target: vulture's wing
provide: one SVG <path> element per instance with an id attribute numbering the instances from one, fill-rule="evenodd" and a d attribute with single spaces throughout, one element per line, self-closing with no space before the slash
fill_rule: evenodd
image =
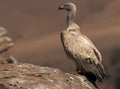
<path id="1" fill-rule="evenodd" d="M 91 73 L 94 74 L 99 81 L 102 82 L 103 79 L 108 76 L 104 69 L 104 68 L 101 62 L 102 60 L 101 54 L 99 52 L 92 42 L 84 35 L 80 35 L 80 38 L 83 38 L 78 41 L 82 40 L 78 45 L 79 47 L 79 44 L 84 43 L 82 48 L 81 46 L 80 49 L 83 48 L 85 48 L 80 51 L 80 54 L 84 55 L 86 57 L 84 61 L 83 59 L 83 62 L 80 63 L 81 62 L 77 62 L 80 64 L 77 65 L 81 65 L 82 63 L 82 67 L 84 68 L 82 68 L 84 72 L 85 74 L 85 72 L 89 74 L 85 75 L 87 76 Z M 79 59 L 79 56 L 78 59 L 80 60 L 82 59 Z M 78 56 L 80 55 L 76 55 Z"/>
<path id="2" fill-rule="evenodd" d="M 85 39 L 91 44 L 89 46 L 93 49 L 96 56 L 100 62 L 102 61 L 102 57 L 100 53 L 96 47 L 94 45 L 89 39 L 89 38 L 86 37 L 88 36 L 82 35 L 84 38 Z"/>

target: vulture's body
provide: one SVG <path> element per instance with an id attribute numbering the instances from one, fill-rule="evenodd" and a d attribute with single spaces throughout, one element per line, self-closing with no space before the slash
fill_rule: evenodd
<path id="1" fill-rule="evenodd" d="M 62 6 L 58 8 L 61 9 L 66 10 L 68 11 L 67 22 L 67 27 L 68 25 L 67 29 L 61 32 L 61 40 L 65 51 L 68 57 L 72 59 L 76 64 L 77 68 L 77 71 L 78 73 L 83 75 L 87 77 L 89 81 L 90 81 L 97 87 L 95 83 L 96 80 L 100 81 L 101 83 L 102 81 L 106 76 L 107 78 L 107 75 L 101 63 L 102 59 L 101 55 L 100 53 L 91 41 L 84 35 L 80 32 L 80 28 L 74 21 L 73 22 L 76 11 L 76 6 L 72 3 L 66 3 Z"/>

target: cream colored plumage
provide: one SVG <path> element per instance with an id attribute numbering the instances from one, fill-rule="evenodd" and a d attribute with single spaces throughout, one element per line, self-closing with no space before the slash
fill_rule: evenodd
<path id="1" fill-rule="evenodd" d="M 69 2 L 59 7 L 59 9 L 68 11 L 67 20 L 67 30 L 62 31 L 61 34 L 61 40 L 65 51 L 68 57 L 72 59 L 76 64 L 77 68 L 77 71 L 78 73 L 83 75 L 87 77 L 89 81 L 90 81 L 97 87 L 95 83 L 96 80 L 100 81 L 101 83 L 102 81 L 106 76 L 107 78 L 107 75 L 102 64 L 101 65 L 102 58 L 100 52 L 98 50 L 90 40 L 84 35 L 80 32 L 80 28 L 74 21 L 74 17 L 76 13 L 76 6 L 72 3 Z"/>

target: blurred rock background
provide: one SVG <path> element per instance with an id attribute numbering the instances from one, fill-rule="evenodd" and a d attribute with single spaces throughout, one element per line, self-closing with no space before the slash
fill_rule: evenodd
<path id="1" fill-rule="evenodd" d="M 14 0 L 0 0 L 0 25 L 8 29 L 8 34 L 13 40 L 15 44 L 10 50 L 9 53 L 19 60 L 19 62 L 26 62 L 35 64 L 43 66 L 46 66 L 58 68 L 66 72 L 75 73 L 75 66 L 66 56 L 63 49 L 60 39 L 60 32 L 65 29 L 66 29 L 66 12 L 62 11 L 58 11 L 58 6 L 64 3 L 69 1 L 75 3 L 77 6 L 78 11 L 77 12 L 76 21 L 81 27 L 81 32 L 88 36 L 94 43 L 100 51 L 103 56 L 103 63 L 108 71 L 110 75 L 111 78 L 108 80 L 103 84 L 101 89 L 106 89 L 109 85 L 109 89 L 119 89 L 120 78 L 119 74 L 120 68 L 120 61 L 114 62 L 112 61 L 120 60 L 119 53 L 117 50 L 120 48 L 120 8 L 120 0 L 96 0 L 98 1 L 92 0 L 54 0 L 50 1 L 46 0 L 42 1 L 38 0 L 26 0 L 22 1 Z"/>
<path id="2" fill-rule="evenodd" d="M 5 28 L 1 27 L 0 28 L 0 64 L 5 64 L 12 63 L 16 64 L 17 62 L 17 60 L 12 56 L 11 55 L 9 52 L 9 49 L 13 46 L 13 42 L 11 38 L 8 36 L 7 35 L 7 30 Z"/>

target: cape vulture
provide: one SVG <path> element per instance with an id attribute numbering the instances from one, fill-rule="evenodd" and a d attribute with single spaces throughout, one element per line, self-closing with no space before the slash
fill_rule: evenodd
<path id="1" fill-rule="evenodd" d="M 67 29 L 62 31 L 61 34 L 61 40 L 65 51 L 68 57 L 72 59 L 76 64 L 77 70 L 78 73 L 87 77 L 88 80 L 94 84 L 96 88 L 98 88 L 95 82 L 96 82 L 97 79 L 100 82 L 102 82 L 104 78 L 106 78 L 108 76 L 104 69 L 103 65 L 101 64 L 102 60 L 102 58 L 100 52 L 98 50 L 90 40 L 84 35 L 80 32 L 80 27 L 74 22 L 74 18 L 76 13 L 76 6 L 72 3 L 68 2 L 63 5 L 59 7 L 59 10 L 66 10 L 68 12 L 67 17 Z"/>

